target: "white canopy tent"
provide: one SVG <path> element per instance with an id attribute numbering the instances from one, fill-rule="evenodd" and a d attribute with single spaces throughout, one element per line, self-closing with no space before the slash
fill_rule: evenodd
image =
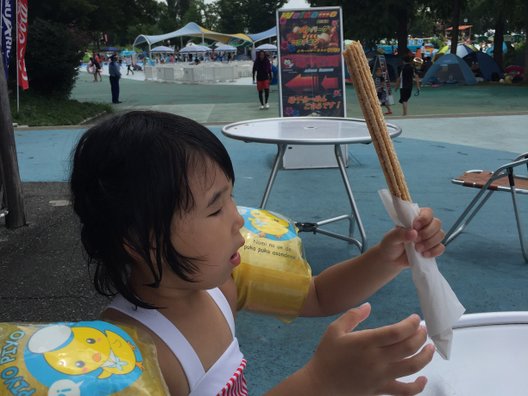
<path id="1" fill-rule="evenodd" d="M 237 50 L 237 48 L 233 46 L 225 44 L 219 43 L 218 42 L 215 48 L 216 51 L 231 52 L 236 52 Z"/>
<path id="2" fill-rule="evenodd" d="M 151 49 L 150 53 L 174 53 L 174 49 L 170 47 L 162 46 L 158 46 L 156 47 Z"/>
<path id="3" fill-rule="evenodd" d="M 277 51 L 277 46 L 272 44 L 262 44 L 258 46 L 254 49 L 261 51 L 259 50 L 270 51 Z"/>
<path id="4" fill-rule="evenodd" d="M 185 36 L 190 37 L 202 37 L 202 43 L 206 39 L 227 43 L 233 40 L 245 42 L 252 42 L 253 40 L 247 35 L 242 33 L 234 34 L 227 34 L 215 32 L 204 28 L 193 22 L 190 22 L 182 28 L 172 32 L 160 35 L 138 35 L 134 41 L 133 46 L 139 46 L 143 44 L 147 44 L 149 48 L 149 52 L 151 52 L 151 46 L 155 43 L 179 37 L 181 38 Z"/>
<path id="5" fill-rule="evenodd" d="M 191 37 L 201 37 L 203 43 L 205 39 L 207 39 L 222 42 L 220 43 L 246 42 L 254 44 L 259 41 L 276 36 L 276 26 L 263 32 L 252 34 L 237 33 L 235 34 L 227 34 L 215 32 L 202 27 L 193 22 L 190 22 L 183 27 L 175 31 L 169 33 L 158 35 L 138 35 L 134 41 L 133 45 L 134 47 L 146 44 L 148 45 L 148 52 L 151 53 L 152 45 L 159 42 L 175 38 L 180 37 L 181 45 L 179 46 L 183 47 L 182 37 L 186 36 Z"/>
<path id="6" fill-rule="evenodd" d="M 200 45 L 190 45 L 183 48 L 179 51 L 180 54 L 197 53 L 203 53 L 211 51 L 211 49 L 209 47 Z"/>

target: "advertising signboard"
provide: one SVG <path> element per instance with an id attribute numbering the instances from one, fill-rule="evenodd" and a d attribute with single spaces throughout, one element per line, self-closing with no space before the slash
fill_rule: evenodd
<path id="1" fill-rule="evenodd" d="M 328 7 L 326 8 L 312 8 L 299 10 L 281 9 L 277 11 L 278 52 L 278 64 L 280 83 L 280 115 L 285 117 L 292 116 L 322 116 L 345 117 L 346 110 L 344 90 L 344 65 L 342 53 L 342 16 L 340 7 Z"/>
<path id="2" fill-rule="evenodd" d="M 345 81 L 344 76 L 342 12 L 341 7 L 318 7 L 303 9 L 278 9 L 277 14 L 278 68 L 279 80 L 279 109 L 281 117 L 346 117 Z M 282 166 L 286 169 L 315 168 L 337 167 L 333 147 L 320 145 L 310 146 L 290 145 L 283 158 Z M 347 145 L 342 145 L 342 153 L 346 164 L 348 160 Z"/>

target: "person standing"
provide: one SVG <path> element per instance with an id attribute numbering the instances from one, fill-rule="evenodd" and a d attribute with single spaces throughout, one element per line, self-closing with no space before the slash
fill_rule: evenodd
<path id="1" fill-rule="evenodd" d="M 413 84 L 413 80 L 415 81 L 417 90 L 419 95 L 420 89 L 420 81 L 418 76 L 415 72 L 413 65 L 412 66 L 413 56 L 408 55 L 403 58 L 404 63 L 399 76 L 396 82 L 395 91 L 400 90 L 400 97 L 399 102 L 402 104 L 403 110 L 402 116 L 406 116 L 408 113 L 408 101 L 411 96 L 412 92 Z"/>
<path id="2" fill-rule="evenodd" d="M 127 57 L 125 61 L 126 63 L 127 69 L 127 73 L 126 73 L 128 76 L 131 71 L 132 75 L 134 75 L 133 65 L 132 62 L 132 58 L 131 57 Z"/>
<path id="3" fill-rule="evenodd" d="M 119 84 L 119 80 L 121 77 L 120 66 L 115 55 L 112 55 L 110 59 L 111 59 L 109 66 L 109 78 L 111 87 L 112 101 L 113 104 L 122 103 L 119 100 L 119 90 L 120 92 Z"/>
<path id="4" fill-rule="evenodd" d="M 102 68 L 101 63 L 102 61 L 100 55 L 94 52 L 93 61 L 95 67 L 94 78 L 94 82 L 97 82 L 98 80 L 97 76 L 99 76 L 99 81 L 102 82 L 102 77 L 101 70 Z"/>
<path id="5" fill-rule="evenodd" d="M 392 110 L 390 106 L 391 104 L 389 99 L 389 95 L 391 95 L 390 88 L 390 83 L 388 83 L 382 71 L 381 67 L 377 67 L 375 72 L 374 79 L 378 99 L 381 106 L 385 106 L 387 108 L 387 112 L 383 113 L 386 115 L 392 115 Z"/>
<path id="6" fill-rule="evenodd" d="M 261 104 L 260 109 L 269 109 L 268 99 L 269 99 L 270 82 L 272 78 L 272 70 L 271 63 L 268 57 L 264 51 L 259 51 L 253 65 L 252 75 L 253 77 L 253 84 L 256 81 L 260 104 Z"/>

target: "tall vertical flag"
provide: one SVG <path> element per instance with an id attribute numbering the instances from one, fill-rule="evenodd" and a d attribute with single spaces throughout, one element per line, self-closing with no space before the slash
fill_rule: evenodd
<path id="1" fill-rule="evenodd" d="M 22 89 L 27 90 L 29 86 L 28 78 L 25 63 L 25 56 L 27 40 L 28 26 L 28 0 L 17 0 L 17 62 L 18 84 Z"/>
<path id="2" fill-rule="evenodd" d="M 1 46 L 2 54 L 4 65 L 4 69 L 7 79 L 10 55 L 13 44 L 13 27 L 14 13 L 13 0 L 0 0 L 1 10 Z"/>

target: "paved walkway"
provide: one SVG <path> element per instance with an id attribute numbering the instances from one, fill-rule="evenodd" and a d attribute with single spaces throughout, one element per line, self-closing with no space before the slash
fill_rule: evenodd
<path id="1" fill-rule="evenodd" d="M 278 116 L 278 88 L 273 85 L 270 99 L 271 109 L 260 111 L 256 89 L 249 78 L 237 80 L 233 83 L 217 84 L 194 84 L 166 83 L 141 80 L 141 72 L 137 72 L 131 79 L 125 75 L 121 82 L 121 99 L 123 103 L 116 106 L 117 110 L 136 108 L 149 108 L 176 113 L 206 124 L 222 124 L 249 119 L 273 117 Z M 528 114 L 528 86 L 506 85 L 496 83 L 472 86 L 444 86 L 437 88 L 425 87 L 419 96 L 412 96 L 409 102 L 409 118 L 422 117 L 439 117 Z M 94 83 L 92 77 L 85 72 L 81 72 L 77 83 L 72 93 L 72 98 L 77 100 L 110 103 L 110 88 L 107 75 L 103 75 L 104 82 Z M 348 117 L 363 117 L 353 88 L 347 84 L 346 95 Z M 401 106 L 396 103 L 394 114 L 389 120 L 400 120 Z"/>

